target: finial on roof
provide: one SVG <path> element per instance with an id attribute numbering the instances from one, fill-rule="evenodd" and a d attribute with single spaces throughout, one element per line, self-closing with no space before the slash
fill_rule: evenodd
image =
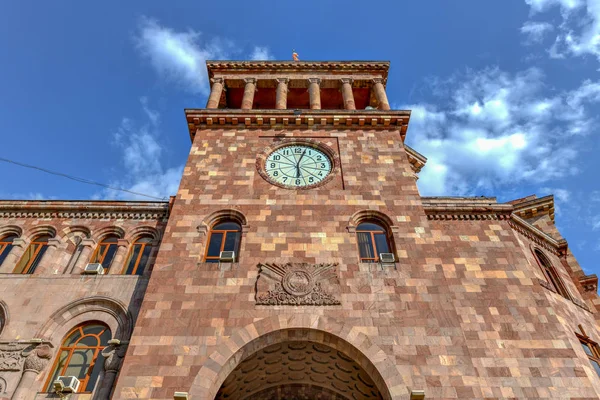
<path id="1" fill-rule="evenodd" d="M 299 57 L 297 52 L 296 52 L 294 48 L 292 54 L 292 56 L 293 60 L 295 61 L 299 61 Z"/>

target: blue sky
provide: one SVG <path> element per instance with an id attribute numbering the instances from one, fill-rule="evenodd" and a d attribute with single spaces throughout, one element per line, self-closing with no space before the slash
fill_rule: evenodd
<path id="1" fill-rule="evenodd" d="M 234 1 L 223 2 L 176 1 L 102 2 L 0 2 L 0 128 L 2 140 L 0 156 L 161 198 L 175 193 L 190 145 L 183 108 L 204 107 L 207 94 L 205 59 L 290 59 L 294 47 L 303 60 L 391 60 L 387 94 L 394 108 L 413 109 L 406 142 L 429 158 L 418 185 L 423 195 L 450 195 L 497 196 L 501 202 L 535 193 L 541 196 L 553 193 L 556 199 L 557 223 L 586 272 L 600 272 L 600 182 L 596 173 L 600 169 L 598 113 L 600 104 L 600 0 L 426 1 L 369 3 L 362 1 Z M 0 198 L 129 199 L 137 196 L 85 184 L 0 162 Z"/>

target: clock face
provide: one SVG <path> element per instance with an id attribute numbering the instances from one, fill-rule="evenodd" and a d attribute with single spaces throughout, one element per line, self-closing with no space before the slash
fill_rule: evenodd
<path id="1" fill-rule="evenodd" d="M 331 173 L 332 167 L 332 163 L 329 157 L 323 152 L 313 147 L 302 145 L 289 145 L 278 149 L 272 152 L 267 158 L 265 164 L 265 171 L 270 179 L 284 186 L 299 187 L 305 187 L 314 185 L 322 181 Z"/>

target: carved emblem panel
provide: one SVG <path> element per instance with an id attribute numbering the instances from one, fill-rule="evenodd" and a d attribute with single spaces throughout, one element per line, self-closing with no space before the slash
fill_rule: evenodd
<path id="1" fill-rule="evenodd" d="M 273 263 L 261 264 L 256 286 L 256 304 L 261 305 L 313 305 L 317 306 L 328 305 L 341 305 L 340 301 L 335 294 L 339 293 L 339 279 L 336 273 L 337 264 L 318 264 L 296 263 L 277 264 Z"/>

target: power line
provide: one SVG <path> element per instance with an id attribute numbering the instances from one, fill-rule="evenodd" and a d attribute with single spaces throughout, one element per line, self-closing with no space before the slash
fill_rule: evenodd
<path id="1" fill-rule="evenodd" d="M 69 179 L 73 180 L 77 182 L 100 186 L 112 190 L 125 192 L 136 195 L 154 199 L 163 201 L 167 199 L 166 197 L 161 198 L 154 196 L 141 193 L 125 189 L 120 188 L 116 188 L 105 184 L 82 178 L 77 177 L 70 175 L 58 172 L 53 171 L 43 168 L 23 163 L 0 157 L 0 161 L 1 161 L 17 165 L 23 167 L 38 170 L 50 174 L 63 177 Z"/>

